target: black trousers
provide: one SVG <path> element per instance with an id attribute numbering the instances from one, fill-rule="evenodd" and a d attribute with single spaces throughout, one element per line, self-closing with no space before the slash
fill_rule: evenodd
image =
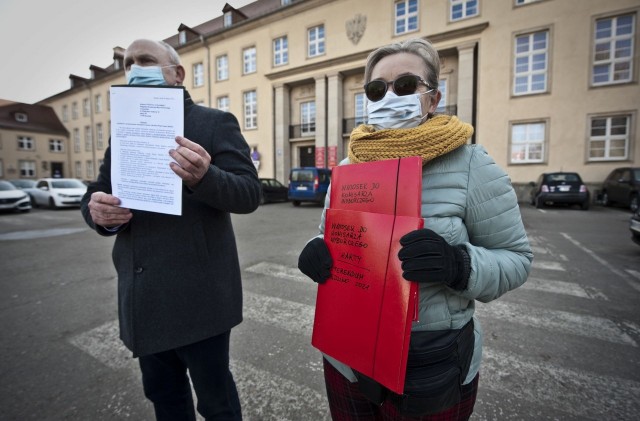
<path id="1" fill-rule="evenodd" d="M 189 377 L 190 378 L 197 398 L 197 411 L 207 420 L 242 420 L 241 410 L 236 386 L 229 368 L 229 347 L 230 331 L 223 334 L 192 344 L 172 350 L 146 356 L 139 357 L 145 396 L 153 403 L 157 421 L 196 421 Z"/>

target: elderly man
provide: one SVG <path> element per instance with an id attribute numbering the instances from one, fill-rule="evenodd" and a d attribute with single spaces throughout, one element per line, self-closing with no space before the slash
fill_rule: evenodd
<path id="1" fill-rule="evenodd" d="M 104 236 L 117 235 L 112 255 L 118 278 L 118 302 L 121 339 L 139 360 L 145 396 L 153 402 L 157 420 L 196 420 L 189 378 L 193 384 L 197 399 L 197 411 L 208 420 L 241 420 L 241 411 L 236 387 L 229 368 L 229 348 L 230 330 L 242 321 L 242 295 L 239 262 L 230 213 L 250 213 L 256 209 L 260 201 L 261 188 L 248 146 L 241 133 L 237 120 L 232 114 L 195 105 L 185 90 L 185 136 L 176 136 L 176 147 L 170 151 L 167 164 L 183 180 L 182 216 L 127 209 L 119 206 L 120 200 L 111 194 L 111 148 L 107 148 L 97 181 L 90 185 L 82 201 L 82 213 L 88 225 Z M 125 51 L 124 64 L 127 84 L 181 86 L 186 73 L 175 50 L 166 43 L 147 40 L 136 40 Z"/>

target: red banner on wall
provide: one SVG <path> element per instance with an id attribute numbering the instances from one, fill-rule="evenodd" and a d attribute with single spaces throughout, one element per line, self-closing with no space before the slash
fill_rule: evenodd
<path id="1" fill-rule="evenodd" d="M 334 167 L 338 164 L 337 159 L 337 146 L 330 146 L 328 149 L 328 168 L 331 168 L 330 169 Z"/>
<path id="2" fill-rule="evenodd" d="M 325 147 L 317 147 L 316 145 L 315 150 L 315 166 L 319 168 L 325 168 Z"/>

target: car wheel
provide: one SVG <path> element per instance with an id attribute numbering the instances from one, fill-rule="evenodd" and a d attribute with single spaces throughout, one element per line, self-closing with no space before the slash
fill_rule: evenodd
<path id="1" fill-rule="evenodd" d="M 300 203 L 302 202 L 295 200 L 291 203 L 293 203 L 293 206 L 300 206 Z"/>
<path id="2" fill-rule="evenodd" d="M 638 209 L 639 204 L 640 206 L 639 200 L 639 196 L 636 194 L 635 194 L 631 196 L 630 201 L 630 207 L 631 211 L 635 213 Z"/>
<path id="3" fill-rule="evenodd" d="M 35 199 L 31 194 L 30 197 L 31 203 L 33 208 L 38 208 L 39 206 L 39 205 Z"/>
<path id="4" fill-rule="evenodd" d="M 535 202 L 535 207 L 539 209 L 544 208 L 544 202 L 540 197 L 536 197 Z"/>
<path id="5" fill-rule="evenodd" d="M 53 198 L 50 198 L 49 201 L 49 207 L 52 209 L 57 209 L 56 203 L 55 202 Z"/>
<path id="6" fill-rule="evenodd" d="M 266 202 L 264 195 L 261 195 L 260 198 L 259 204 L 262 205 L 264 205 Z"/>
<path id="7" fill-rule="evenodd" d="M 581 204 L 581 209 L 583 210 L 587 210 L 589 209 L 589 205 L 590 205 L 588 200 L 582 203 Z"/>
<path id="8" fill-rule="evenodd" d="M 609 197 L 607 192 L 603 192 L 602 195 L 602 202 L 603 206 L 611 206 L 611 201 L 610 203 Z"/>

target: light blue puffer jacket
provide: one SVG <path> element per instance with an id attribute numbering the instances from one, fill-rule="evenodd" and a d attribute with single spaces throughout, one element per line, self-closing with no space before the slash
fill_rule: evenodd
<path id="1" fill-rule="evenodd" d="M 412 331 L 460 329 L 474 316 L 475 299 L 486 303 L 523 284 L 529 273 L 533 256 L 522 221 L 516 195 L 507 174 L 495 162 L 481 145 L 465 145 L 445 155 L 428 162 L 423 168 L 421 213 L 424 220 L 424 227 L 436 232 L 452 245 L 464 244 L 471 260 L 471 271 L 467 289 L 463 291 L 456 291 L 441 284 L 421 284 L 419 294 L 420 304 L 419 321 L 413 323 Z M 473 379 L 479 370 L 482 354 L 482 331 L 479 321 L 474 318 L 475 348 L 465 385 Z M 349 367 L 325 355 L 330 362 L 344 375 L 352 381 L 357 380 Z M 320 232 L 324 234 L 325 216 L 330 201 L 328 193 L 320 224 Z M 339 165 L 349 164 L 349 160 L 345 158 Z"/>

